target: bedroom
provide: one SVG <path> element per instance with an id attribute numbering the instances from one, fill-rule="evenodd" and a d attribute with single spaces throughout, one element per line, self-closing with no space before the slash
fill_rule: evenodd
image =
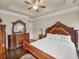
<path id="1" fill-rule="evenodd" d="M 55 24 L 58 21 L 70 27 L 74 27 L 74 29 L 77 29 L 79 34 L 79 27 L 78 27 L 79 23 L 78 22 L 79 22 L 78 18 L 79 19 L 79 6 L 78 6 L 79 3 L 78 3 L 78 0 L 77 3 L 76 2 L 77 6 L 76 5 L 73 5 L 73 7 L 71 7 L 72 6 L 72 3 L 67 0 L 66 0 L 68 4 L 66 5 L 69 6 L 69 8 L 64 8 L 63 9 L 59 7 L 61 9 L 56 9 L 57 10 L 57 12 L 54 12 L 56 10 L 53 8 L 53 5 L 51 4 L 52 6 L 49 5 L 46 5 L 46 8 L 45 9 L 42 9 L 42 12 L 41 12 L 40 11 L 37 13 L 36 11 L 33 10 L 29 10 L 27 9 L 29 7 L 25 8 L 25 10 L 23 9 L 24 7 L 23 7 L 23 1 L 22 0 L 18 1 L 18 0 L 15 1 L 12 1 L 12 0 L 7 0 L 7 2 L 4 1 L 4 0 L 0 0 L 0 3 L 1 5 L 0 5 L 0 18 L 2 19 L 2 24 L 6 25 L 6 45 L 8 49 L 8 35 L 12 34 L 12 22 L 18 21 L 17 20 L 22 20 L 24 23 L 26 23 L 26 27 L 27 29 L 26 29 L 26 32 L 29 32 L 30 33 L 30 39 L 38 39 L 40 33 L 42 28 L 43 34 L 45 34 L 45 31 L 47 28 Z M 51 3 L 51 0 L 45 0 L 45 2 Z M 57 1 L 55 3 L 63 3 L 63 1 L 61 0 L 57 2 Z M 53 8 L 53 9 L 48 9 L 48 7 Z M 54 1 L 52 1 L 54 5 Z M 54 11 L 50 11 L 54 9 Z M 49 12 L 49 13 L 45 13 L 45 12 Z M 34 16 L 31 16 L 31 15 L 34 15 Z M 26 12 L 25 10 L 27 10 Z M 42 12 L 44 12 L 43 14 Z M 38 15 L 37 17 L 36 15 Z M 72 1 L 72 0 L 69 0 Z M 22 4 L 21 3 L 22 2 Z M 6 4 L 4 5 L 4 4 Z M 15 6 L 17 6 L 15 7 Z M 38 13 L 40 13 L 38 14 Z M 29 14 L 31 14 L 29 15 Z M 35 14 L 37 14 L 35 15 Z M 62 1 L 62 2 L 61 1 Z M 58 5 L 57 5 L 58 6 Z M 61 6 L 61 5 L 60 5 Z M 26 7 L 26 6 L 25 6 Z M 57 7 L 58 8 L 58 7 Z M 47 8 L 47 9 L 46 9 Z M 46 10 L 45 10 L 46 9 Z M 23 10 L 23 11 L 22 10 Z M 34 11 L 34 12 L 33 12 Z M 45 14 L 44 13 L 45 13 Z M 36 18 L 35 18 L 36 17 Z M 79 37 L 79 36 L 78 37 Z"/>

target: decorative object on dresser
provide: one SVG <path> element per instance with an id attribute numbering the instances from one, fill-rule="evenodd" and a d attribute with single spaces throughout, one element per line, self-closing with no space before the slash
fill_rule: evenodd
<path id="1" fill-rule="evenodd" d="M 0 54 L 0 59 L 7 59 L 7 55 L 6 48 L 6 43 L 5 30 L 5 25 L 0 24 Z M 2 19 L 0 19 L 0 23 L 2 22 Z"/>
<path id="2" fill-rule="evenodd" d="M 41 34 L 39 34 L 39 39 L 41 39 L 45 37 L 45 35 Z"/>
<path id="3" fill-rule="evenodd" d="M 43 33 L 43 29 L 41 27 L 39 35 L 39 39 L 41 39 L 45 37 L 45 35 Z"/>

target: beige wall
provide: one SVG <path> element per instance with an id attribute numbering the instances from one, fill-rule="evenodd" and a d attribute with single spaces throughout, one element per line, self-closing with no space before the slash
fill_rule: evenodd
<path id="1" fill-rule="evenodd" d="M 49 27 L 53 25 L 54 24 L 56 23 L 54 22 L 60 21 L 60 22 L 65 24 L 71 27 L 75 27 L 75 29 L 79 30 L 79 14 L 76 10 L 76 12 L 65 13 L 65 14 L 54 16 L 44 18 L 35 20 L 33 23 L 33 27 L 34 37 L 37 38 L 38 38 L 39 33 L 41 28 L 44 30 Z"/>
<path id="2" fill-rule="evenodd" d="M 73 27 L 78 30 L 78 34 L 79 32 L 79 11 L 73 11 L 75 12 L 71 12 L 59 15 L 55 16 L 45 17 L 47 18 L 42 18 L 38 19 L 33 22 L 33 30 L 35 39 L 37 39 L 40 32 L 41 27 L 43 30 L 44 30 L 49 27 L 53 25 L 54 23 L 55 25 L 55 22 L 59 21 L 64 24 L 68 26 Z"/>
<path id="3" fill-rule="evenodd" d="M 77 10 L 76 12 L 72 12 L 63 14 L 62 15 L 52 16 L 44 18 L 36 19 L 35 21 L 31 22 L 27 19 L 31 19 L 29 18 L 20 17 L 19 15 L 13 16 L 15 15 L 10 15 L 2 13 L 0 13 L 0 17 L 2 18 L 3 22 L 4 25 L 5 23 L 6 27 L 6 38 L 7 38 L 7 35 L 10 34 L 11 34 L 12 26 L 12 22 L 15 22 L 17 20 L 23 20 L 26 24 L 27 31 L 26 29 L 26 31 L 30 33 L 30 38 L 33 39 L 31 38 L 38 39 L 38 36 L 40 32 L 40 29 L 43 29 L 44 30 L 49 27 L 53 25 L 54 23 L 55 25 L 55 22 L 59 21 L 69 26 L 74 27 L 75 27 L 75 29 L 79 30 L 79 13 Z M 7 42 L 8 39 L 6 39 L 6 42 Z M 44 31 L 43 30 L 43 32 L 44 32 Z M 78 32 L 79 32 L 79 31 L 78 30 Z M 34 36 L 34 37 L 33 38 L 33 36 Z"/>
<path id="4" fill-rule="evenodd" d="M 27 20 L 30 18 L 25 18 L 18 15 L 17 16 L 5 14 L 6 13 L 0 13 L 0 17 L 1 17 L 3 22 L 2 23 L 2 24 L 6 25 L 6 38 L 7 48 L 8 46 L 8 35 L 12 34 L 12 22 L 14 22 L 18 20 L 22 20 L 25 24 L 26 22 L 26 32 L 29 32 L 30 34 L 30 38 L 33 38 L 32 31 L 32 23 L 28 21 L 30 20 Z"/>

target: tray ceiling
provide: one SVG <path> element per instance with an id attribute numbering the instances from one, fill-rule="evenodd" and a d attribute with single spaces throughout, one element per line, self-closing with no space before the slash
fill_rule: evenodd
<path id="1" fill-rule="evenodd" d="M 38 12 L 37 12 L 34 10 L 28 10 L 28 4 L 24 3 L 25 0 L 5 0 L 7 1 L 3 0 L 0 0 L 0 9 L 7 10 L 8 11 L 17 13 L 22 14 L 29 17 L 35 18 L 36 16 L 36 18 L 39 17 L 43 16 L 47 14 L 53 13 L 57 11 L 60 11 L 65 9 L 70 8 L 74 6 L 77 6 L 79 4 L 79 0 L 43 0 L 43 5 L 47 6 L 46 7 L 45 9 L 42 9 Z"/>

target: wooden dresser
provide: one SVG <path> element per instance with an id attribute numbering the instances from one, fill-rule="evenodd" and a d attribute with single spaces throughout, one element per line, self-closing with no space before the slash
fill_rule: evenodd
<path id="1" fill-rule="evenodd" d="M 6 44 L 5 31 L 5 25 L 1 25 L 0 23 L 0 59 L 7 59 L 6 54 L 7 54 L 6 51 Z"/>
<path id="2" fill-rule="evenodd" d="M 19 46 L 17 47 L 18 43 L 19 45 L 22 45 L 23 41 L 26 41 L 29 42 L 29 33 L 23 33 L 23 34 L 15 34 L 15 39 L 14 39 L 14 35 L 8 35 L 8 48 L 10 50 L 10 49 L 13 49 L 15 46 L 16 48 L 21 47 Z M 15 41 L 14 41 L 15 40 Z"/>

